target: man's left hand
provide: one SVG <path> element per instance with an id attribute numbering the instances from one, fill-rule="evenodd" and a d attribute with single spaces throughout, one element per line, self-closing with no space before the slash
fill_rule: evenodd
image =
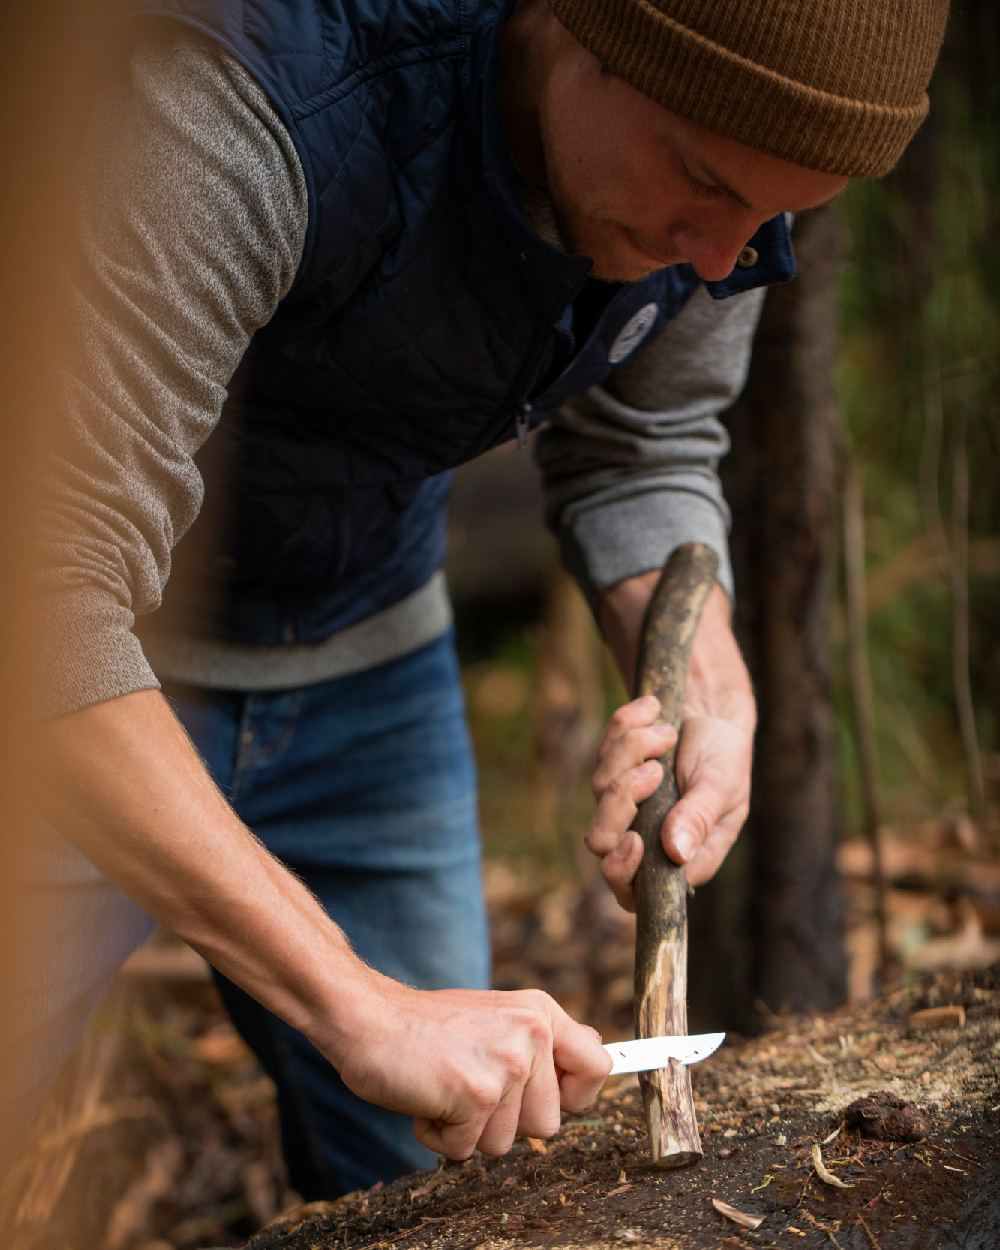
<path id="1" fill-rule="evenodd" d="M 681 797 L 663 824 L 662 841 L 667 854 L 676 862 L 686 864 L 688 880 L 697 886 L 713 877 L 738 835 L 749 809 L 751 757 L 756 711 L 750 680 L 731 631 L 729 598 L 718 585 L 709 596 L 692 648 L 675 770 Z M 602 858 L 604 875 L 620 903 L 633 910 L 631 883 L 643 854 L 640 835 L 629 829 L 639 803 L 657 788 L 663 771 L 654 761 L 672 745 L 673 735 L 657 735 L 658 708 L 654 700 L 636 700 L 615 712 L 599 747 L 593 781 L 597 807 L 586 836 L 587 847 Z M 639 627 L 658 572 L 622 582 L 603 596 L 599 619 L 621 668 L 630 677 L 634 671 Z"/>

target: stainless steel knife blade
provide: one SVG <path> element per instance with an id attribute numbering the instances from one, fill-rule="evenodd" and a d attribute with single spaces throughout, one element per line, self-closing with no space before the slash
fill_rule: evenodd
<path id="1" fill-rule="evenodd" d="M 665 1036 L 604 1044 L 613 1060 L 613 1065 L 610 1075 L 647 1071 L 665 1067 L 670 1059 L 675 1059 L 688 1066 L 706 1058 L 715 1052 L 724 1040 L 725 1032 L 688 1036 Z"/>

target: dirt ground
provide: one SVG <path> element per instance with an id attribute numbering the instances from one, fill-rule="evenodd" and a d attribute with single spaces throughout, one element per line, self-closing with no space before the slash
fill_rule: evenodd
<path id="1" fill-rule="evenodd" d="M 692 1069 L 705 1157 L 693 1168 L 659 1171 L 649 1163 L 641 1103 L 635 1078 L 617 1078 L 595 1111 L 571 1120 L 552 1141 L 519 1143 L 510 1155 L 494 1162 L 480 1157 L 331 1203 L 305 1206 L 253 1237 L 246 1250 L 513 1250 L 522 1247 L 607 1250 L 627 1245 L 654 1250 L 709 1250 L 755 1246 L 814 1250 L 996 1250 L 1000 1245 L 1000 965 L 972 975 L 940 975 L 859 1008 L 815 1019 L 788 1020 L 757 1040 L 727 1042 L 715 1057 Z M 924 1031 L 915 1012 L 942 1005 L 964 1009 L 965 1019 Z M 761 1222 L 750 1230 L 715 1208 L 714 1198 Z M 827 1180 L 818 1173 L 813 1151 L 817 1143 Z"/>
<path id="2" fill-rule="evenodd" d="M 797 1022 L 755 1042 L 728 1041 L 717 1057 L 694 1071 L 707 1159 L 687 1174 L 659 1176 L 645 1172 L 633 1084 L 612 1085 L 602 1110 L 569 1126 L 546 1152 L 519 1145 L 509 1162 L 448 1171 L 423 1195 L 426 1177 L 337 1207 L 336 1217 L 295 1241 L 269 1232 L 259 1245 L 283 1250 L 487 1245 L 488 1234 L 510 1247 L 513 1221 L 524 1244 L 606 1244 L 597 1238 L 657 1246 L 834 1245 L 801 1211 L 827 1224 L 842 1250 L 874 1244 L 844 1212 L 857 1210 L 884 1250 L 894 1245 L 978 1245 L 974 1195 L 988 1192 L 999 1133 L 1000 1092 L 984 1092 L 996 1071 L 996 995 L 985 971 L 979 981 L 938 982 L 937 998 L 969 1004 L 965 1032 L 922 1039 L 907 1037 L 908 1015 L 923 992 L 911 989 L 828 1022 Z M 0 1183 L 0 1208 L 10 1205 L 15 1229 L 0 1238 L 5 1250 L 202 1250 L 238 1246 L 301 1201 L 284 1183 L 273 1088 L 225 1017 L 204 963 L 175 939 L 162 936 L 131 960 L 112 1004 L 64 1074 L 21 1161 Z M 634 923 L 605 889 L 518 871 L 490 860 L 486 880 L 498 987 L 540 986 L 610 1039 L 630 1036 Z M 989 965 L 1000 958 L 1000 860 L 930 828 L 886 840 L 891 940 L 902 978 Z M 844 1192 L 810 1179 L 810 1143 L 837 1127 L 837 1113 L 859 1093 L 882 1084 L 931 1109 L 930 1146 L 861 1149 L 865 1181 Z M 910 1208 L 892 1207 L 911 1171 L 930 1186 L 932 1174 L 945 1189 L 933 1199 L 939 1217 L 969 1227 L 967 1241 L 890 1241 L 862 1204 L 877 1195 L 880 1210 L 909 1216 Z M 877 951 L 871 909 L 870 867 L 862 844 L 843 846 L 852 994 L 867 1002 Z M 744 1232 L 710 1208 L 712 1194 L 767 1217 L 756 1232 Z M 861 1168 L 834 1161 L 854 1155 L 846 1130 L 822 1152 L 835 1172 Z M 442 1237 L 445 1198 L 460 1213 L 452 1241 L 428 1241 L 428 1228 Z M 786 1210 L 775 1204 L 787 1184 L 802 1201 Z M 956 1085 L 979 1072 L 980 1091 Z M 941 1153 L 950 1148 L 970 1156 L 973 1163 Z M 675 1241 L 649 1241 L 654 1231 Z M 683 1210 L 688 1241 L 680 1241 Z"/>

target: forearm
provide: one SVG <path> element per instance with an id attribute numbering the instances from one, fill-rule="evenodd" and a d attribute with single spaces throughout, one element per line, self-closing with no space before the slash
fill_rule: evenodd
<path id="1" fill-rule="evenodd" d="M 184 938 L 219 970 L 279 1016 L 321 1044 L 328 1055 L 337 1051 L 356 1003 L 375 974 L 352 953 L 345 938 L 308 891 L 242 825 L 215 786 L 164 699 L 154 691 L 143 691 L 98 704 L 47 723 L 40 731 L 40 753 L 45 762 L 45 812 L 90 860 L 145 910 Z"/>
<path id="2" fill-rule="evenodd" d="M 732 630 L 730 599 L 717 583 L 708 597 L 692 647 L 685 709 L 692 714 L 739 715 L 753 723 L 755 719 L 754 702 L 750 680 Z M 634 687 L 640 633 L 647 606 L 660 575 L 660 570 L 652 570 L 621 582 L 604 593 L 599 603 L 598 622 L 630 692 Z"/>

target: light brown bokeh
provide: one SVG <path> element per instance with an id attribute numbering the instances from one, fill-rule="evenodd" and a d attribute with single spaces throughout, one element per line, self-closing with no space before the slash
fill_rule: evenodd
<path id="1" fill-rule="evenodd" d="M 26 766 L 26 673 L 30 671 L 30 559 L 42 437 L 52 411 L 59 352 L 59 285 L 80 109 L 74 108 L 92 80 L 96 3 L 59 2 L 45 6 L 6 5 L 0 9 L 0 45 L 5 53 L 0 85 L 4 185 L 0 201 L 0 243 L 4 292 L 0 308 L 0 341 L 3 345 L 0 391 L 3 450 L 0 460 L 0 791 L 3 806 L 0 815 L 0 1060 L 16 1031 L 19 1015 L 16 984 L 31 973 L 32 933 L 45 918 L 34 915 L 19 885 L 19 864 L 29 840 L 24 808 Z M 0 1115 L 6 1094 L 7 1064 L 0 1062 Z M 23 1127 L 9 1118 L 0 1129 L 10 1130 L 16 1143 Z"/>

